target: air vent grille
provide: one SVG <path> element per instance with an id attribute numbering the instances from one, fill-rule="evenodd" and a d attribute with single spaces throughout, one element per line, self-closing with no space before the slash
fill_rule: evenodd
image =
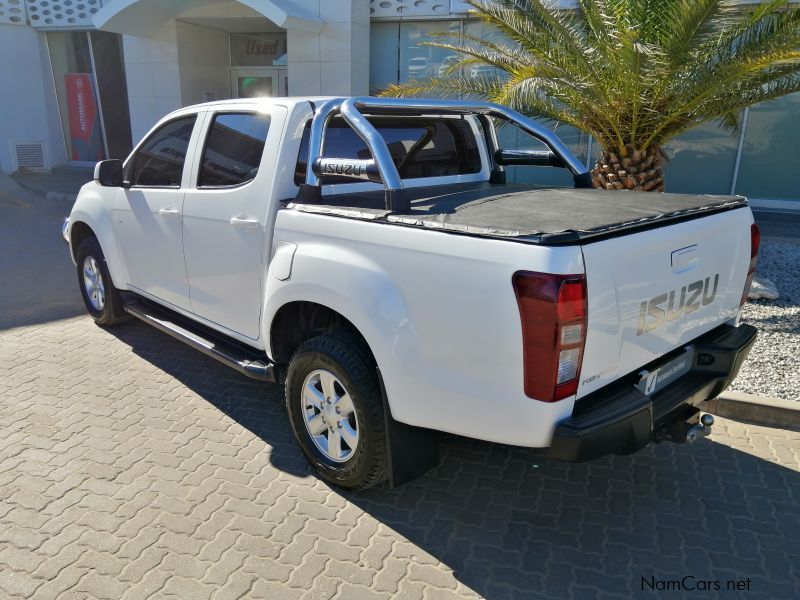
<path id="1" fill-rule="evenodd" d="M 43 141 L 19 141 L 17 142 L 12 142 L 12 152 L 15 159 L 17 170 L 29 171 L 44 170 L 47 168 L 45 156 L 45 146 Z"/>

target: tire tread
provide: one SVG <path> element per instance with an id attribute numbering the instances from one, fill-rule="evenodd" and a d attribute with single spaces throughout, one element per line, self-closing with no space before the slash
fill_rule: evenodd
<path id="1" fill-rule="evenodd" d="M 366 413 L 370 429 L 369 435 L 372 439 L 371 454 L 367 456 L 368 466 L 359 479 L 351 483 L 336 481 L 331 481 L 336 485 L 354 490 L 363 490 L 380 484 L 387 480 L 389 472 L 388 455 L 383 405 L 377 371 L 370 353 L 356 336 L 345 330 L 337 330 L 310 339 L 302 343 L 293 354 L 286 383 L 286 392 L 287 410 L 290 404 L 289 391 L 293 386 L 292 378 L 298 376 L 293 371 L 292 366 L 299 357 L 309 353 L 320 353 L 332 358 L 345 370 L 358 388 L 362 411 Z M 302 430 L 298 431 L 290 412 L 290 420 L 298 438 L 306 433 Z"/>
<path id="2" fill-rule="evenodd" d="M 103 251 L 96 237 L 91 236 L 84 239 L 77 248 L 76 257 L 78 279 L 81 295 L 87 310 L 97 325 L 105 327 L 112 326 L 128 322 L 131 318 L 124 309 L 124 305 L 118 290 L 113 285 Z M 106 290 L 106 304 L 103 310 L 98 312 L 93 309 L 87 299 L 83 282 L 83 276 L 82 271 L 85 258 L 90 255 L 95 257 L 100 267 Z"/>

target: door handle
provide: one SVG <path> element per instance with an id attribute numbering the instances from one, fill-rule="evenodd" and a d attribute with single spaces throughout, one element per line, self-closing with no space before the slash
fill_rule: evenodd
<path id="1" fill-rule="evenodd" d="M 173 209 L 166 207 L 168 208 L 162 208 L 158 211 L 159 215 L 167 217 L 180 216 L 180 213 L 181 214 L 179 210 Z"/>
<path id="2" fill-rule="evenodd" d="M 257 229 L 260 223 L 257 219 L 248 219 L 243 216 L 235 216 L 230 219 L 230 224 L 237 228 L 252 230 L 253 229 Z"/>

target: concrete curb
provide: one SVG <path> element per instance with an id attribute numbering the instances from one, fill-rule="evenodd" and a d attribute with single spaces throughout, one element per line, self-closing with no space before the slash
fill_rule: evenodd
<path id="1" fill-rule="evenodd" d="M 726 391 L 716 398 L 705 403 L 702 409 L 715 415 L 757 425 L 785 429 L 800 430 L 800 402 L 786 400 L 731 391 Z"/>
<path id="2" fill-rule="evenodd" d="M 33 186 L 24 181 L 20 181 L 12 177 L 8 177 L 21 189 L 52 202 L 66 203 L 73 204 L 77 198 L 77 194 L 73 194 L 58 192 L 46 191 Z"/>
<path id="3" fill-rule="evenodd" d="M 47 200 L 59 202 L 71 205 L 74 204 L 77 198 L 77 194 L 72 194 L 53 192 L 47 192 L 45 196 Z"/>

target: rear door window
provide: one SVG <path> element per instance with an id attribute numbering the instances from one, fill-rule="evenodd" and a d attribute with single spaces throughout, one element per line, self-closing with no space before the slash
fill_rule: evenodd
<path id="1" fill-rule="evenodd" d="M 263 153 L 270 122 L 270 115 L 261 113 L 221 113 L 215 115 L 208 132 L 198 175 L 197 187 L 227 187 L 240 185 L 254 179 L 258 171 Z"/>
<path id="2" fill-rule="evenodd" d="M 375 117 L 369 119 L 384 138 L 401 178 L 405 179 L 438 177 L 479 173 L 481 169 L 481 160 L 475 134 L 467 120 L 448 118 L 397 118 Z M 324 144 L 324 157 L 371 159 L 372 155 L 365 143 L 341 118 L 334 118 L 328 126 Z M 305 181 L 310 126 L 305 130 L 301 143 L 295 175 L 295 183 L 299 184 Z M 360 180 L 341 177 L 323 177 L 322 184 L 346 183 Z"/>

